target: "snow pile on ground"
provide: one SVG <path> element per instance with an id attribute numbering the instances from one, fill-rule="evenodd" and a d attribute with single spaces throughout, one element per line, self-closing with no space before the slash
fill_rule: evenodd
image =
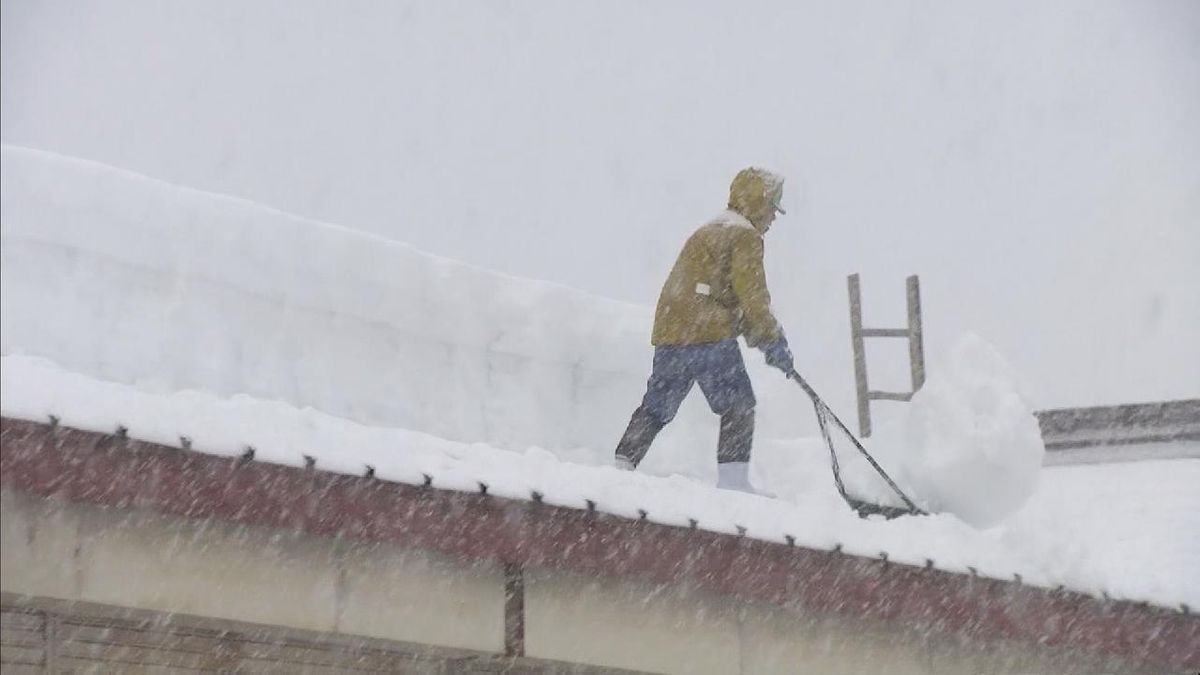
<path id="1" fill-rule="evenodd" d="M 990 527 L 1018 510 L 1035 491 L 1043 463 L 1045 449 L 1036 417 L 1020 395 L 1016 376 L 997 350 L 977 335 L 969 333 L 957 339 L 944 360 L 934 365 L 924 386 L 914 396 L 903 417 L 883 428 L 871 439 L 869 448 L 921 507 L 931 512 L 950 513 L 977 527 Z"/>
<path id="2" fill-rule="evenodd" d="M 371 466 L 377 479 L 422 485 L 427 475 L 435 488 L 478 492 L 482 482 L 494 496 L 528 500 L 536 490 L 550 504 L 583 510 L 590 499 L 600 511 L 630 518 L 645 516 L 656 523 L 687 527 L 692 519 L 703 529 L 780 542 L 792 537 L 799 546 L 827 550 L 839 545 L 846 554 L 875 557 L 885 552 L 891 562 L 920 566 L 929 562 L 940 569 L 1008 580 L 1019 574 L 1025 583 L 1051 588 L 1059 585 L 1093 594 L 1153 602 L 1165 606 L 1200 605 L 1200 580 L 1191 571 L 1200 567 L 1200 533 L 1195 515 L 1200 506 L 1194 487 L 1200 480 L 1200 460 L 1140 463 L 1130 481 L 1127 466 L 1050 468 L 1034 500 L 1001 527 L 980 531 L 947 514 L 896 520 L 859 519 L 829 487 L 827 456 L 815 447 L 811 463 L 796 456 L 778 466 L 802 466 L 812 483 L 798 490 L 793 502 L 713 489 L 710 484 L 677 475 L 664 477 L 563 461 L 548 451 L 531 447 L 519 453 L 482 444 L 461 443 L 403 429 L 366 426 L 312 409 L 240 395 L 228 398 L 197 391 L 158 393 L 69 372 L 44 359 L 17 355 L 0 359 L 0 413 L 7 417 L 47 422 L 52 414 L 65 426 L 112 434 L 121 425 L 131 438 L 177 447 L 187 444 L 196 452 L 237 457 L 253 446 L 255 460 L 302 468 L 310 456 L 318 470 L 362 476 Z M 766 467 L 780 457 L 781 444 L 767 443 Z"/>

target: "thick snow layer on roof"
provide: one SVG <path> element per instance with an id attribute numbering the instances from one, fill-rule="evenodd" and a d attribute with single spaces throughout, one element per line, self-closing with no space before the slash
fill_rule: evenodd
<path id="1" fill-rule="evenodd" d="M 858 519 L 834 494 L 821 453 L 797 457 L 800 475 L 793 492 L 780 500 L 715 489 L 711 485 L 682 476 L 660 477 L 562 461 L 538 447 L 519 452 L 451 441 L 402 429 L 365 426 L 308 408 L 241 395 L 227 398 L 196 390 L 161 394 L 65 371 L 45 359 L 5 355 L 0 368 L 0 412 L 9 417 L 46 422 L 52 415 L 66 426 L 110 433 L 123 426 L 133 438 L 179 447 L 184 437 L 194 451 L 234 457 L 253 446 L 256 460 L 300 467 L 312 456 L 316 469 L 362 476 L 370 465 L 378 479 L 421 485 L 429 476 L 435 488 L 477 492 L 482 482 L 494 496 L 528 500 L 538 491 L 547 503 L 582 509 L 590 499 L 600 511 L 636 519 L 643 510 L 650 521 L 687 527 L 693 519 L 701 529 L 781 542 L 792 536 L 798 545 L 872 557 L 885 553 L 892 562 L 915 565 L 931 564 L 941 569 L 1011 580 L 1018 573 L 1024 582 L 1171 606 L 1200 603 L 1200 518 L 1200 499 L 1193 487 L 1200 482 L 1200 460 L 1182 460 L 1048 469 L 1030 503 L 1001 527 L 977 531 L 949 514 L 892 520 Z"/>
<path id="2" fill-rule="evenodd" d="M 649 356 L 647 308 L 607 300 L 549 283 L 506 276 L 437 257 L 377 237 L 295 217 L 244 201 L 182 188 L 94 163 L 5 145 L 0 210 L 3 314 L 0 343 L 3 352 L 43 355 L 72 370 L 167 391 L 190 388 L 230 395 L 241 393 L 313 407 L 364 423 L 425 431 L 446 438 L 516 447 L 538 444 L 561 451 L 613 445 L 643 385 Z"/>

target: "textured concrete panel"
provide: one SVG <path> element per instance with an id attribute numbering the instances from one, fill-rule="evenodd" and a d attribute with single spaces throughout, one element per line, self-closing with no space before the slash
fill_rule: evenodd
<path id="1" fill-rule="evenodd" d="M 545 570 L 526 570 L 526 649 L 529 656 L 636 670 L 666 673 L 741 673 L 738 622 L 727 602 L 708 594 L 635 582 L 600 579 Z"/>
<path id="2" fill-rule="evenodd" d="M 743 673 L 768 674 L 820 673 L 824 675 L 857 675 L 865 673 L 888 673 L 892 675 L 930 675 L 930 666 L 924 638 L 916 633 L 870 625 L 866 623 L 804 616 L 760 605 L 748 605 L 743 608 Z M 959 672 L 975 672 L 970 668 Z"/>
<path id="3" fill-rule="evenodd" d="M 78 592 L 75 552 L 78 521 L 73 505 L 30 497 L 10 490 L 2 490 L 0 497 L 0 589 L 9 592 L 58 598 L 74 599 Z"/>
<path id="4" fill-rule="evenodd" d="M 1097 656 L 1047 648 L 1039 648 L 1010 643 L 981 643 L 948 636 L 931 636 L 928 641 L 933 675 L 957 675 L 965 672 L 978 673 L 982 675 L 1141 675 L 1162 674 L 1166 671 Z"/>
<path id="5" fill-rule="evenodd" d="M 317 630 L 333 630 L 336 613 L 336 557 L 333 541 L 274 531 L 202 521 L 194 521 L 134 512 L 112 512 L 88 508 L 82 519 L 80 545 L 81 581 L 80 600 Z"/>
<path id="6" fill-rule="evenodd" d="M 438 554 L 383 545 L 373 546 L 348 547 L 343 560 L 342 611 L 337 623 L 340 632 L 435 645 L 495 652 L 503 650 L 504 580 L 501 564 L 492 562 L 470 563 Z"/>

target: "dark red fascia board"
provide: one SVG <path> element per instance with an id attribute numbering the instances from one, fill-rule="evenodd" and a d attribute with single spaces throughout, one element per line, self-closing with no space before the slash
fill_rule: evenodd
<path id="1" fill-rule="evenodd" d="M 121 509 L 146 509 L 178 516 L 300 531 L 310 534 L 429 549 L 464 558 L 554 568 L 587 575 L 634 578 L 653 583 L 676 584 L 768 603 L 797 611 L 892 622 L 986 641 L 1007 640 L 1137 660 L 1176 669 L 1200 667 L 1200 619 L 1191 613 L 1002 581 L 824 551 L 538 503 L 398 483 L 186 451 L 122 437 L 6 418 L 0 421 L 0 480 L 4 487 L 43 497 Z"/>

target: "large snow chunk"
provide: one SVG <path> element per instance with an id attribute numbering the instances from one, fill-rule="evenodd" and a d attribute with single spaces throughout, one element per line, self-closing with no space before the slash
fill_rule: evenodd
<path id="1" fill-rule="evenodd" d="M 1016 375 L 995 348 L 974 333 L 966 333 L 954 343 L 945 360 L 932 369 L 925 385 L 913 398 L 904 417 L 879 432 L 870 445 L 885 467 L 890 467 L 899 483 L 912 491 L 912 498 L 930 512 L 951 513 L 975 527 L 991 527 L 1023 506 L 1036 489 L 1045 451 L 1037 420 L 1020 395 Z"/>

